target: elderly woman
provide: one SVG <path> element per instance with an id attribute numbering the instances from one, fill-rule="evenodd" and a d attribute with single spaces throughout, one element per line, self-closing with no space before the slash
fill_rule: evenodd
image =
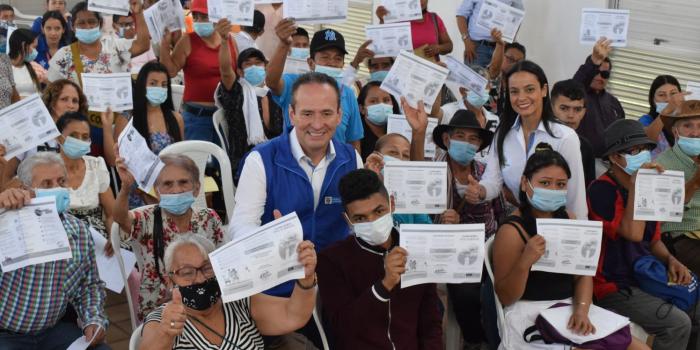
<path id="1" fill-rule="evenodd" d="M 113 219 L 121 226 L 121 241 L 131 241 L 138 244 L 137 253 L 143 257 L 144 265 L 139 267 L 141 274 L 141 281 L 139 297 L 139 315 L 141 319 L 160 304 L 169 299 L 166 287 L 167 282 L 166 278 L 167 274 L 163 260 L 165 250 L 172 240 L 183 233 L 193 233 L 207 238 L 219 246 L 223 241 L 222 221 L 213 209 L 191 207 L 200 191 L 199 170 L 194 161 L 183 155 L 162 155 L 161 159 L 165 165 L 154 184 L 160 203 L 142 207 L 128 211 L 128 198 L 130 190 L 135 181 L 133 176 L 127 169 L 123 158 L 117 157 L 117 170 L 122 182 L 122 186 L 116 200 Z M 114 152 L 119 154 L 116 146 Z"/>
<path id="2" fill-rule="evenodd" d="M 201 235 L 187 234 L 176 237 L 165 251 L 165 265 L 169 275 L 168 287 L 177 287 L 172 290 L 172 300 L 149 314 L 145 321 L 140 349 L 207 349 L 211 348 L 237 350 L 264 349 L 261 333 L 267 335 L 278 335 L 290 333 L 304 326 L 310 318 L 314 307 L 316 297 L 315 288 L 316 280 L 315 269 L 317 260 L 313 244 L 309 241 L 301 242 L 297 248 L 299 259 L 305 270 L 305 278 L 298 280 L 290 298 L 284 298 L 260 294 L 224 304 L 221 300 L 219 287 L 207 255 L 214 250 L 214 245 Z"/>

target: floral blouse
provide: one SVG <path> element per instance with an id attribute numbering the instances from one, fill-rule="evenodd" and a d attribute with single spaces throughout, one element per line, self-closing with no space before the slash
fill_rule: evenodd
<path id="1" fill-rule="evenodd" d="M 127 39 L 122 39 L 107 35 L 103 35 L 100 40 L 102 45 L 101 51 L 96 60 L 91 60 L 81 54 L 81 59 L 83 63 L 83 72 L 88 73 L 116 73 L 129 72 L 129 66 L 131 58 L 130 50 L 132 41 Z M 57 51 L 50 61 L 48 73 L 48 77 L 49 81 L 54 81 L 60 79 L 68 79 L 74 82 L 79 82 L 73 61 L 73 57 L 70 45 L 63 47 Z"/>
<path id="2" fill-rule="evenodd" d="M 159 262 L 160 276 L 156 270 L 154 255 L 154 244 L 153 235 L 155 204 L 131 210 L 134 217 L 130 234 L 121 231 L 122 240 L 138 243 L 134 248 L 136 254 L 143 257 L 144 267 L 138 266 L 141 270 L 141 283 L 139 295 L 139 318 L 143 320 L 145 316 L 171 297 L 167 291 L 165 278 L 167 274 L 162 261 Z M 186 232 L 179 232 L 177 226 L 164 211 L 162 211 L 163 225 L 163 235 L 164 249 L 177 234 L 191 232 L 204 235 L 214 243 L 217 247 L 223 244 L 223 232 L 221 220 L 214 210 L 206 208 L 193 208 L 190 226 Z"/>
<path id="3" fill-rule="evenodd" d="M 15 84 L 11 62 L 8 56 L 4 53 L 0 53 L 0 109 L 8 106 L 11 104 L 11 100 Z"/>

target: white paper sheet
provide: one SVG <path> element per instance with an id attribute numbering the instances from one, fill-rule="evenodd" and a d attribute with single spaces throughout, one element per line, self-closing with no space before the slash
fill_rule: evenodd
<path id="1" fill-rule="evenodd" d="M 151 192 L 154 183 L 164 166 L 160 158 L 151 151 L 142 135 L 134 128 L 132 118 L 129 122 L 118 138 L 118 144 L 120 156 L 125 160 L 128 169 L 134 177 L 140 189 L 147 193 Z"/>
<path id="2" fill-rule="evenodd" d="M 449 70 L 406 51 L 402 50 L 382 84 L 380 88 L 392 94 L 398 101 L 403 95 L 411 107 L 417 108 L 417 102 L 422 99 L 424 103 L 425 112 L 430 112 L 439 92 L 446 80 Z"/>
<path id="3" fill-rule="evenodd" d="M 405 116 L 393 114 L 389 116 L 387 123 L 387 133 L 397 133 L 403 135 L 410 141 L 412 141 L 412 129 Z M 424 158 L 435 158 L 436 148 L 432 137 L 433 129 L 439 124 L 437 118 L 430 118 L 429 116 L 425 137 Z"/>
<path id="4" fill-rule="evenodd" d="M 10 49 L 10 38 L 12 34 L 17 28 L 18 27 L 12 26 L 7 26 L 6 43 L 6 49 L 5 53 L 9 55 Z"/>
<path id="5" fill-rule="evenodd" d="M 1 110 L 0 111 L 0 143 L 4 146 L 6 151 L 5 158 L 9 160 L 38 145 L 54 139 L 60 135 L 52 118 L 49 112 L 38 94 L 34 94 Z"/>
<path id="6" fill-rule="evenodd" d="M 512 43 L 514 40 L 525 14 L 525 11 L 515 8 L 497 0 L 483 0 L 477 19 L 477 25 L 478 25 L 490 31 L 494 28 L 499 29 L 502 33 L 502 38 L 505 42 Z"/>
<path id="7" fill-rule="evenodd" d="M 229 243 L 209 254 L 210 260 L 221 289 L 223 302 L 231 302 L 245 298 L 291 280 L 305 278 L 304 268 L 298 260 L 297 246 L 303 241 L 303 229 L 297 216 L 294 212 L 265 225 L 245 236 Z"/>
<path id="8" fill-rule="evenodd" d="M 283 13 L 283 18 L 294 18 L 295 22 L 300 24 L 307 23 L 311 24 L 332 23 L 338 23 L 346 21 L 348 12 L 348 0 L 284 0 Z"/>
<path id="9" fill-rule="evenodd" d="M 86 340 L 85 336 L 81 336 L 74 341 L 67 349 L 68 350 L 86 350 L 89 346 L 90 344 L 95 338 L 99 333 L 99 330 L 103 328 L 99 325 L 98 327 L 98 331 L 94 333 L 92 338 L 90 340 Z"/>
<path id="10" fill-rule="evenodd" d="M 386 57 L 397 57 L 402 50 L 410 51 L 413 50 L 412 41 L 412 36 L 410 23 L 406 22 L 389 24 L 379 25 L 366 25 L 365 30 L 367 39 L 372 40 L 372 42 L 368 48 L 374 52 L 375 58 Z"/>
<path id="11" fill-rule="evenodd" d="M 700 82 L 698 82 L 688 81 L 686 87 L 686 91 L 692 93 L 684 98 L 686 99 L 684 100 L 700 100 Z"/>
<path id="12" fill-rule="evenodd" d="M 284 69 L 284 73 L 295 74 L 303 74 L 311 71 L 310 70 L 307 60 L 298 58 L 291 57 L 287 56 Z"/>
<path id="13" fill-rule="evenodd" d="M 380 0 L 379 5 L 385 7 L 388 12 L 384 19 L 384 23 L 391 23 L 409 21 L 418 19 L 422 19 L 422 12 L 420 4 L 420 0 Z"/>
<path id="14" fill-rule="evenodd" d="M 669 222 L 681 222 L 683 218 L 685 194 L 685 180 L 684 173 L 680 171 L 667 170 L 660 175 L 655 169 L 640 169 L 637 174 L 635 186 L 634 209 L 634 220 L 656 221 Z"/>
<path id="15" fill-rule="evenodd" d="M 209 21 L 216 23 L 222 18 L 227 18 L 231 23 L 246 26 L 252 26 L 254 13 L 254 5 L 252 0 L 208 0 L 207 4 L 209 16 Z"/>
<path id="16" fill-rule="evenodd" d="M 130 7 L 129 0 L 88 0 L 88 10 L 98 12 L 109 14 L 115 14 L 119 15 L 124 16 L 128 15 L 130 11 Z"/>
<path id="17" fill-rule="evenodd" d="M 384 183 L 390 195 L 394 196 L 396 214 L 442 214 L 447 208 L 447 162 L 415 161 L 393 161 L 385 163 L 384 170 Z"/>
<path id="18" fill-rule="evenodd" d="M 558 219 L 537 219 L 536 222 L 538 234 L 544 237 L 546 246 L 544 255 L 532 266 L 531 271 L 542 271 L 566 274 L 594 276 L 596 271 L 601 250 L 602 234 L 602 222 L 598 221 Z"/>
<path id="19" fill-rule="evenodd" d="M 95 246 L 95 254 L 98 271 L 101 280 L 105 282 L 106 288 L 120 294 L 124 287 L 124 282 L 116 255 L 109 257 L 105 255 L 105 247 L 107 243 L 107 239 L 97 232 L 91 226 L 90 230 Z M 135 267 L 136 261 L 136 257 L 134 253 L 130 251 L 116 247 L 112 247 L 117 255 L 117 248 L 120 249 L 124 263 L 126 274 L 129 275 Z"/>
<path id="20" fill-rule="evenodd" d="M 254 0 L 254 2 L 256 5 L 261 4 L 270 4 L 281 3 L 284 1 L 282 0 Z"/>
<path id="21" fill-rule="evenodd" d="M 596 327 L 596 332 L 586 336 L 577 334 L 571 331 L 568 327 L 568 323 L 570 318 L 573 313 L 573 307 L 561 306 L 563 307 L 544 309 L 539 314 L 544 318 L 564 337 L 578 344 L 580 344 L 595 340 L 604 338 L 630 324 L 630 322 L 628 318 L 591 304 L 588 315 L 589 320 Z"/>
<path id="22" fill-rule="evenodd" d="M 30 203 L 17 210 L 0 210 L 0 267 L 3 272 L 8 272 L 28 266 L 72 258 L 71 249 L 67 234 L 59 217 L 56 208 L 55 198 L 51 197 L 33 198 Z"/>
<path id="23" fill-rule="evenodd" d="M 449 70 L 449 74 L 447 78 L 447 81 L 456 83 L 468 90 L 483 96 L 488 84 L 488 79 L 479 74 L 458 60 L 451 56 L 442 56 L 443 59 Z"/>
<path id="24" fill-rule="evenodd" d="M 580 44 L 593 44 L 602 37 L 604 37 L 612 41 L 611 46 L 616 47 L 623 47 L 627 46 L 630 10 L 585 8 L 582 11 L 580 33 Z"/>
<path id="25" fill-rule="evenodd" d="M 475 283 L 481 281 L 485 251 L 485 224 L 477 224 L 445 225 L 405 224 L 400 226 L 400 246 L 408 251 L 406 271 L 401 277 L 401 288 L 427 283 Z"/>
<path id="26" fill-rule="evenodd" d="M 159 43 L 163 36 L 166 29 L 172 32 L 185 29 L 184 12 L 179 0 L 161 0 L 150 7 L 143 12 L 146 23 L 151 37 L 151 41 L 155 43 Z"/>
<path id="27" fill-rule="evenodd" d="M 82 73 L 83 90 L 88 100 L 89 108 L 90 111 L 102 112 L 110 108 L 114 112 L 124 111 L 133 109 L 132 84 L 131 73 L 111 73 L 107 74 L 91 73 Z"/>

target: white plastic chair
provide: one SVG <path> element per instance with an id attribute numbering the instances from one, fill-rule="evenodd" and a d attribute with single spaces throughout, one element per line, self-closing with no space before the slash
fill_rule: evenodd
<path id="1" fill-rule="evenodd" d="M 219 108 L 213 115 L 213 122 L 216 133 L 220 142 L 223 147 L 228 153 L 229 149 L 229 145 L 227 137 L 228 135 L 228 125 L 225 119 L 224 109 Z"/>
<path id="2" fill-rule="evenodd" d="M 172 95 L 173 105 L 175 111 L 181 111 L 181 107 L 183 99 L 184 93 L 184 85 L 175 84 L 171 84 Z"/>
<path id="3" fill-rule="evenodd" d="M 233 183 L 233 177 L 231 165 L 227 154 L 222 148 L 210 142 L 195 140 L 183 141 L 171 144 L 161 151 L 159 155 L 176 154 L 181 154 L 190 157 L 197 165 L 200 171 L 200 183 L 204 184 L 204 173 L 207 162 L 210 156 L 214 157 L 219 163 L 221 174 L 222 188 L 225 205 L 227 216 L 227 222 L 232 216 L 233 210 L 235 203 L 234 194 L 235 196 L 235 187 Z M 195 206 L 207 208 L 204 191 L 200 190 L 195 202 Z"/>
<path id="4" fill-rule="evenodd" d="M 143 325 L 139 325 L 132 333 L 129 343 L 129 350 L 138 350 L 141 341 L 142 335 L 142 331 Z"/>
<path id="5" fill-rule="evenodd" d="M 489 277 L 491 281 L 494 286 L 494 298 L 497 314 L 497 325 L 500 338 L 503 339 L 503 331 L 505 324 L 505 319 L 503 307 L 496 293 L 495 288 L 495 283 L 493 271 L 492 266 L 493 244 L 495 238 L 495 234 L 487 240 L 485 244 L 486 256 L 485 260 L 485 264 Z"/>
<path id="6" fill-rule="evenodd" d="M 134 301 L 132 300 L 132 296 L 128 280 L 129 275 L 125 266 L 120 247 L 120 229 L 119 224 L 115 222 L 112 224 L 110 236 L 110 240 L 119 264 L 119 268 L 123 279 L 125 291 L 127 299 L 131 323 L 132 330 L 136 330 L 139 325 L 139 320 L 134 310 Z M 139 266 L 143 265 L 141 254 L 136 254 L 138 261 L 140 258 Z"/>
<path id="7" fill-rule="evenodd" d="M 324 329 L 322 325 L 322 321 L 321 317 L 322 313 L 321 308 L 322 307 L 321 303 L 320 294 L 317 287 L 316 293 L 317 297 L 313 312 L 312 311 L 312 316 L 320 336 L 322 342 L 323 350 L 329 350 L 329 346 L 326 334 Z"/>

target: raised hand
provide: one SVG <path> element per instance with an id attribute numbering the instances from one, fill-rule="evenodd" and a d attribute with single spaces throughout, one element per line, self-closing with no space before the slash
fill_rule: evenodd
<path id="1" fill-rule="evenodd" d="M 591 57 L 592 62 L 596 65 L 601 65 L 608 56 L 612 50 L 611 45 L 612 41 L 602 37 L 596 43 L 593 48 L 593 51 Z"/>
<path id="2" fill-rule="evenodd" d="M 297 25 L 293 19 L 286 18 L 280 21 L 275 27 L 275 31 L 277 35 L 280 40 L 280 42 L 288 46 L 292 45 L 292 35 L 297 31 Z"/>
<path id="3" fill-rule="evenodd" d="M 471 204 L 477 204 L 481 202 L 482 198 L 482 194 L 483 188 L 475 178 L 470 174 L 468 177 L 467 186 L 464 197 L 467 202 Z"/>
<path id="4" fill-rule="evenodd" d="M 546 247 L 546 242 L 543 236 L 539 235 L 535 235 L 529 239 L 522 254 L 521 259 L 523 259 L 528 266 L 532 265 L 540 259 L 542 255 L 544 255 Z"/>
<path id="5" fill-rule="evenodd" d="M 426 131 L 428 123 L 428 117 L 425 111 L 424 104 L 422 100 L 418 101 L 417 108 L 411 107 L 405 97 L 401 97 L 401 104 L 407 121 L 411 127 L 412 131 L 421 133 Z"/>
<path id="6" fill-rule="evenodd" d="M 184 330 L 184 328 L 187 318 L 186 309 L 182 302 L 182 296 L 177 287 L 172 290 L 172 300 L 166 304 L 161 316 L 160 327 L 162 333 L 173 338 L 182 334 Z"/>
<path id="7" fill-rule="evenodd" d="M 297 250 L 299 261 L 304 267 L 305 274 L 305 278 L 299 281 L 305 286 L 313 284 L 315 277 L 315 270 L 317 262 L 317 258 L 314 244 L 310 241 L 307 240 L 302 242 L 298 245 Z"/>
<path id="8" fill-rule="evenodd" d="M 374 57 L 375 53 L 367 47 L 372 43 L 372 40 L 367 40 L 359 47 L 353 60 L 351 64 L 354 68 L 359 69 L 359 64 L 365 60 L 365 59 Z"/>
<path id="9" fill-rule="evenodd" d="M 387 255 L 384 262 L 385 276 L 382 281 L 382 283 L 387 290 L 391 291 L 395 286 L 399 284 L 401 276 L 406 270 L 406 265 L 408 253 L 405 249 L 397 246 L 392 249 Z"/>
<path id="10" fill-rule="evenodd" d="M 231 26 L 232 26 L 229 20 L 225 18 L 221 18 L 215 25 L 215 30 L 221 38 L 225 40 L 228 36 L 231 31 Z"/>

